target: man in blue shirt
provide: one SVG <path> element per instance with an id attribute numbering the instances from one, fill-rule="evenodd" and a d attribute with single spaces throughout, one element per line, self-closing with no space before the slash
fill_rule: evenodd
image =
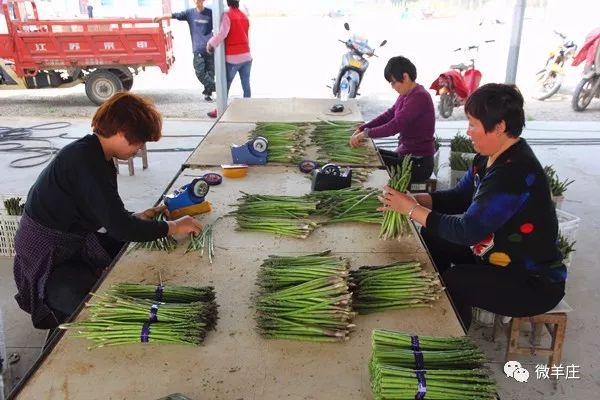
<path id="1" fill-rule="evenodd" d="M 204 0 L 195 0 L 196 7 L 161 17 L 154 18 L 154 22 L 158 22 L 166 19 L 173 18 L 182 21 L 187 21 L 190 31 L 194 56 L 193 61 L 194 69 L 197 77 L 204 87 L 203 95 L 206 101 L 212 101 L 212 95 L 215 90 L 215 81 L 214 58 L 213 54 L 209 54 L 206 49 L 208 41 L 212 36 L 213 27 L 212 20 L 212 10 L 204 6 Z"/>

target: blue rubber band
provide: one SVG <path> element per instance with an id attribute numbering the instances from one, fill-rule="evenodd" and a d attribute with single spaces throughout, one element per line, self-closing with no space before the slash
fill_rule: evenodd
<path id="1" fill-rule="evenodd" d="M 415 397 L 416 400 L 424 400 L 427 392 L 425 374 L 426 372 L 424 368 L 424 358 L 420 348 L 420 342 L 418 336 L 414 335 L 415 336 L 411 336 L 411 348 L 413 352 L 415 361 L 415 372 L 418 383 L 417 390 Z"/>
<path id="2" fill-rule="evenodd" d="M 150 328 L 150 324 L 148 323 L 144 323 L 144 324 L 141 331 L 140 340 L 143 343 L 147 343 L 149 342 Z"/>
<path id="3" fill-rule="evenodd" d="M 149 315 L 149 323 L 153 323 L 158 321 L 157 313 L 158 313 L 159 304 L 153 304 L 151 307 Z"/>
<path id="4" fill-rule="evenodd" d="M 155 300 L 158 301 L 162 302 L 163 300 L 163 293 L 164 287 L 161 285 L 157 285 L 155 292 Z"/>

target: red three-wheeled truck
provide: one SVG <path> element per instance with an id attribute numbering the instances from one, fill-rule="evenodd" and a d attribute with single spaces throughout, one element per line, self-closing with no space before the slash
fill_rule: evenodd
<path id="1" fill-rule="evenodd" d="M 151 18 L 135 18 L 40 20 L 34 0 L 0 0 L 2 12 L 5 18 L 8 33 L 0 33 L 0 89 L 20 89 L 69 87 L 84 82 L 87 97 L 96 104 L 100 104 L 118 91 L 131 89 L 134 75 L 150 66 L 157 66 L 166 74 L 174 62 L 171 31 L 169 23 L 154 23 Z M 163 15 L 170 14 L 170 1 L 163 0 Z"/>

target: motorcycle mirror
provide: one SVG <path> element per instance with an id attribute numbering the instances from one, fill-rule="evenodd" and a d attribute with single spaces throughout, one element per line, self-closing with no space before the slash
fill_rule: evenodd
<path id="1" fill-rule="evenodd" d="M 380 45 L 380 47 L 384 46 L 387 42 L 387 40 L 383 40 Z"/>
<path id="2" fill-rule="evenodd" d="M 344 24 L 344 26 L 345 30 L 349 31 L 350 29 L 349 25 L 346 21 Z"/>

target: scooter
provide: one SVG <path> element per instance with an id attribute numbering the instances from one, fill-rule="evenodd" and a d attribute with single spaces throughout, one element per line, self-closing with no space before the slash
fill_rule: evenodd
<path id="1" fill-rule="evenodd" d="M 435 90 L 440 97 L 438 108 L 440 115 L 444 118 L 448 118 L 452 115 L 454 107 L 459 107 L 463 105 L 470 94 L 478 88 L 483 74 L 475 68 L 475 60 L 472 56 L 469 60 L 469 66 L 463 63 L 449 66 L 451 69 L 439 75 L 437 79 L 432 82 L 430 89 Z M 472 45 L 465 48 L 458 48 L 454 50 L 455 52 L 462 51 L 468 54 L 479 49 L 479 45 Z M 486 43 L 494 42 L 494 40 L 487 40 Z"/>
<path id="2" fill-rule="evenodd" d="M 590 33 L 586 38 L 584 44 L 579 52 L 575 57 L 572 64 L 574 66 L 578 65 L 585 60 L 586 62 L 583 73 L 583 77 L 576 87 L 574 91 L 571 104 L 574 111 L 584 111 L 591 102 L 594 97 L 600 98 L 600 26 Z"/>
<path id="3" fill-rule="evenodd" d="M 533 97 L 539 100 L 544 100 L 549 98 L 558 92 L 560 88 L 565 75 L 564 68 L 565 61 L 573 57 L 577 50 L 577 45 L 571 40 L 567 39 L 566 35 L 556 31 L 553 32 L 562 39 L 562 43 L 554 50 L 550 52 L 543 69 L 536 73 L 536 82 L 535 93 Z"/>
<path id="4" fill-rule="evenodd" d="M 339 40 L 340 42 L 344 43 L 348 51 L 342 58 L 342 63 L 336 78 L 333 78 L 334 83 L 332 88 L 334 96 L 343 101 L 349 98 L 354 98 L 359 94 L 358 91 L 364 75 L 369 65 L 366 57 L 376 56 L 374 49 L 369 46 L 368 40 L 357 35 L 352 35 L 347 41 Z M 344 23 L 344 27 L 348 32 L 350 28 L 348 23 Z M 384 39 L 378 47 L 384 46 L 388 41 Z"/>

